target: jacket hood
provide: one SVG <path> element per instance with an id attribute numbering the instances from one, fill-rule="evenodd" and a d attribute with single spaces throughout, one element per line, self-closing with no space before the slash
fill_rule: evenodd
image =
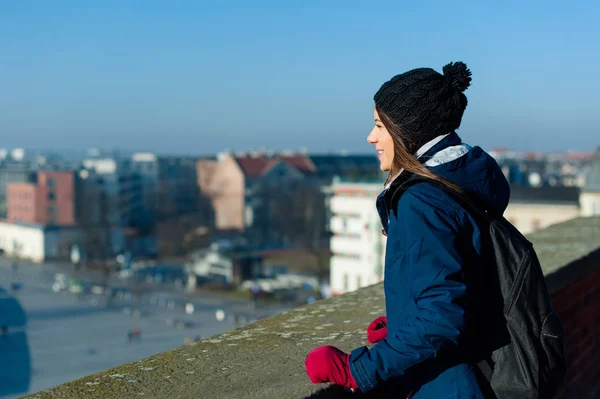
<path id="1" fill-rule="evenodd" d="M 495 160 L 479 147 L 472 147 L 463 143 L 457 133 L 451 133 L 421 156 L 419 160 L 425 165 L 431 168 L 432 172 L 445 179 L 461 187 L 467 193 L 469 197 L 478 202 L 474 204 L 499 215 L 503 214 L 508 204 L 510 196 L 510 187 L 502 171 Z M 399 180 L 392 185 L 402 184 L 409 176 Z"/>

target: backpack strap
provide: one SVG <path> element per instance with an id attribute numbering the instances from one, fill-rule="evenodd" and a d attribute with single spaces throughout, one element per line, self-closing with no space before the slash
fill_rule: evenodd
<path id="1" fill-rule="evenodd" d="M 475 205 L 476 202 L 466 193 L 464 191 L 458 192 L 438 181 L 422 176 L 415 175 L 397 187 L 393 194 L 393 198 L 404 193 L 408 188 L 416 184 L 426 182 L 433 184 L 442 189 L 465 208 L 485 222 L 490 223 L 493 218 L 492 214 L 487 210 Z"/>

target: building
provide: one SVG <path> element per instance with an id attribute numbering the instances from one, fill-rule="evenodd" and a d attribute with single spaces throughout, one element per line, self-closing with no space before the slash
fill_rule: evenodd
<path id="1" fill-rule="evenodd" d="M 383 277 L 386 238 L 382 235 L 380 219 L 375 206 L 376 197 L 382 190 L 382 183 L 357 183 L 335 180 L 329 188 L 329 226 L 333 235 L 330 241 L 332 256 L 330 263 L 330 281 L 332 293 L 336 295 L 381 281 Z M 557 187 L 545 186 L 537 188 L 526 186 L 512 186 L 511 191 L 511 199 L 504 216 L 524 234 L 530 233 L 580 216 L 579 195 L 579 187 Z M 600 208 L 600 190 L 593 191 L 595 177 L 591 177 L 587 194 L 590 202 L 596 201 L 596 207 Z M 589 210 L 594 205 L 588 205 Z"/>
<path id="2" fill-rule="evenodd" d="M 7 188 L 10 183 L 30 183 L 35 181 L 35 173 L 31 164 L 24 162 L 19 162 L 6 158 L 8 159 L 0 160 L 0 220 L 7 218 Z"/>
<path id="3" fill-rule="evenodd" d="M 183 157 L 169 156 L 169 157 L 158 157 L 158 199 L 162 207 L 169 204 L 171 211 L 179 215 L 189 214 L 197 211 L 198 205 L 199 188 L 197 184 L 198 179 L 197 174 L 197 164 L 198 158 L 194 157 Z"/>
<path id="4" fill-rule="evenodd" d="M 137 250 L 143 252 L 154 250 L 145 246 L 154 246 L 151 240 L 146 240 L 143 231 L 151 226 L 151 222 L 144 211 L 143 204 L 142 182 L 140 176 L 130 169 L 130 161 L 116 158 L 94 158 L 85 160 L 77 175 L 76 182 L 76 219 L 82 233 L 82 244 L 88 256 L 101 258 L 122 253 L 137 245 L 131 241 L 150 242 Z"/>
<path id="5" fill-rule="evenodd" d="M 150 153 L 134 153 L 131 158 L 130 167 L 133 172 L 140 177 L 142 196 L 142 208 L 138 215 L 144 223 L 136 223 L 139 232 L 147 236 L 152 235 L 156 242 L 156 254 L 163 256 L 180 256 L 187 252 L 197 241 L 201 241 L 202 232 L 213 226 L 212 207 L 209 200 L 201 196 L 198 184 L 197 167 L 198 157 L 160 156 Z"/>
<path id="6" fill-rule="evenodd" d="M 73 172 L 57 171 L 38 171 L 35 177 L 35 181 L 30 183 L 10 183 L 7 187 L 7 220 L 11 222 L 20 222 L 33 224 L 63 226 L 75 226 L 74 177 Z"/>
<path id="7" fill-rule="evenodd" d="M 142 180 L 139 174 L 135 173 L 131 168 L 129 160 L 122 160 L 115 158 L 102 158 L 98 159 L 88 159 L 83 162 L 83 168 L 79 174 L 79 186 L 81 198 L 81 207 L 99 207 L 105 205 L 104 211 L 109 214 L 100 217 L 106 217 L 111 225 L 128 226 L 144 225 L 142 186 Z M 85 198 L 87 187 L 91 187 L 90 194 L 95 192 L 101 196 L 103 201 L 92 202 L 88 200 L 99 199 L 94 197 Z"/>
<path id="8" fill-rule="evenodd" d="M 585 183 L 585 170 L 593 160 L 594 152 L 565 152 L 544 154 L 529 152 L 510 151 L 504 147 L 490 151 L 490 155 L 495 158 L 510 184 L 518 186 L 527 185 L 537 187 L 545 185 L 554 186 L 571 186 L 582 187 Z"/>
<path id="9" fill-rule="evenodd" d="M 161 217 L 180 216 L 196 212 L 199 206 L 199 190 L 197 168 L 198 157 L 158 156 L 151 153 L 134 153 L 131 159 L 131 170 L 141 177 L 144 208 L 154 220 Z"/>
<path id="10" fill-rule="evenodd" d="M 382 281 L 384 273 L 384 265 L 386 238 L 382 232 L 382 228 L 375 204 L 376 198 L 383 188 L 382 183 L 347 183 L 336 179 L 330 188 L 331 194 L 329 200 L 330 220 L 329 227 L 332 234 L 330 245 L 332 255 L 330 263 L 330 283 L 332 294 L 337 295 Z"/>
<path id="11" fill-rule="evenodd" d="M 246 225 L 244 217 L 244 198 L 246 182 L 246 176 L 235 158 L 232 154 L 220 154 L 218 161 L 210 161 L 202 160 L 197 162 L 197 174 L 201 193 L 210 199 L 215 215 L 215 228 L 222 230 L 243 230 Z"/>
<path id="12" fill-rule="evenodd" d="M 197 174 L 201 193 L 210 199 L 213 207 L 215 220 L 215 228 L 222 230 L 232 230 L 243 231 L 251 226 L 259 224 L 263 222 L 260 208 L 264 209 L 265 204 L 259 197 L 259 193 L 263 194 L 265 188 L 276 187 L 282 190 L 287 182 L 314 174 L 316 168 L 310 159 L 304 155 L 291 154 L 269 155 L 261 153 L 234 155 L 230 153 L 220 154 L 217 161 L 200 160 L 197 164 Z"/>
<path id="13" fill-rule="evenodd" d="M 157 196 L 159 181 L 159 159 L 157 155 L 150 153 L 134 153 L 131 158 L 131 170 L 140 177 L 141 188 L 142 192 L 142 207 L 145 214 L 144 217 L 150 219 L 148 224 L 153 224 L 155 220 L 155 214 L 158 208 L 157 200 Z"/>
<path id="14" fill-rule="evenodd" d="M 224 251 L 216 248 L 206 248 L 208 249 L 197 250 L 190 254 L 190 259 L 186 264 L 185 269 L 193 278 L 194 285 L 200 281 L 219 281 L 225 285 L 238 285 L 245 281 L 254 279 L 264 274 L 263 260 L 260 254 L 249 253 L 246 251 L 228 250 Z"/>
<path id="15" fill-rule="evenodd" d="M 508 206 L 504 213 L 504 217 L 509 221 L 523 234 L 528 234 L 538 230 L 543 229 L 551 225 L 563 222 L 580 216 L 580 207 L 579 203 L 580 191 L 579 187 L 573 187 L 559 186 L 555 187 L 549 186 L 535 187 L 516 185 L 512 185 L 511 190 L 510 201 Z"/>
<path id="16" fill-rule="evenodd" d="M 600 150 L 598 150 L 594 161 L 586 178 L 586 183 L 581 192 L 580 200 L 581 208 L 581 216 L 596 216 L 600 215 Z"/>
<path id="17" fill-rule="evenodd" d="M 77 227 L 71 226 L 66 227 L 58 226 L 47 226 L 36 224 L 29 224 L 17 222 L 10 223 L 6 222 L 0 222 L 0 249 L 5 255 L 30 260 L 36 262 L 44 262 L 50 260 L 68 260 L 70 255 L 71 249 L 74 245 L 78 245 L 80 241 L 80 233 Z"/>
<path id="18" fill-rule="evenodd" d="M 201 192 L 206 192 L 210 191 L 211 187 L 211 181 L 215 173 L 216 169 L 219 164 L 218 160 L 210 159 L 199 159 L 196 163 L 197 184 Z"/>

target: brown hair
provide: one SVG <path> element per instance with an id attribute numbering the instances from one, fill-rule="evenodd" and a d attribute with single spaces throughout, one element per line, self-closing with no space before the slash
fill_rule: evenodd
<path id="1" fill-rule="evenodd" d="M 462 191 L 459 186 L 437 175 L 424 165 L 414 156 L 407 151 L 407 138 L 403 135 L 400 127 L 395 123 L 378 107 L 376 108 L 379 118 L 390 134 L 394 144 L 394 156 L 391 169 L 386 180 L 386 184 L 390 182 L 396 174 L 397 175 L 402 169 L 422 177 L 434 180 L 459 193 Z"/>

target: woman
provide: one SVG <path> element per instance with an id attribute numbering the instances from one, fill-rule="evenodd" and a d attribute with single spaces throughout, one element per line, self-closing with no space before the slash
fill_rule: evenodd
<path id="1" fill-rule="evenodd" d="M 480 265 L 481 250 L 480 231 L 474 219 L 446 190 L 462 191 L 491 212 L 502 214 L 509 201 L 509 186 L 496 162 L 480 148 L 463 144 L 455 131 L 460 125 L 467 102 L 464 92 L 470 85 L 471 73 L 463 62 L 446 64 L 442 74 L 428 68 L 416 69 L 394 77 L 383 85 L 375 95 L 374 127 L 366 140 L 377 149 L 381 170 L 389 172 L 385 187 L 377 200 L 377 207 L 387 239 L 384 286 L 387 318 L 377 318 L 369 328 L 369 341 L 378 341 L 372 348 L 362 347 L 347 354 L 332 346 L 317 347 L 308 355 L 305 363 L 307 372 L 313 383 L 329 382 L 367 392 L 386 382 L 399 384 L 412 393 L 412 398 L 483 398 L 476 368 L 468 362 L 470 350 L 478 346 L 474 325 L 473 285 L 467 283 L 464 272 Z M 438 182 L 425 182 L 403 187 L 407 180 L 418 175 Z"/>

